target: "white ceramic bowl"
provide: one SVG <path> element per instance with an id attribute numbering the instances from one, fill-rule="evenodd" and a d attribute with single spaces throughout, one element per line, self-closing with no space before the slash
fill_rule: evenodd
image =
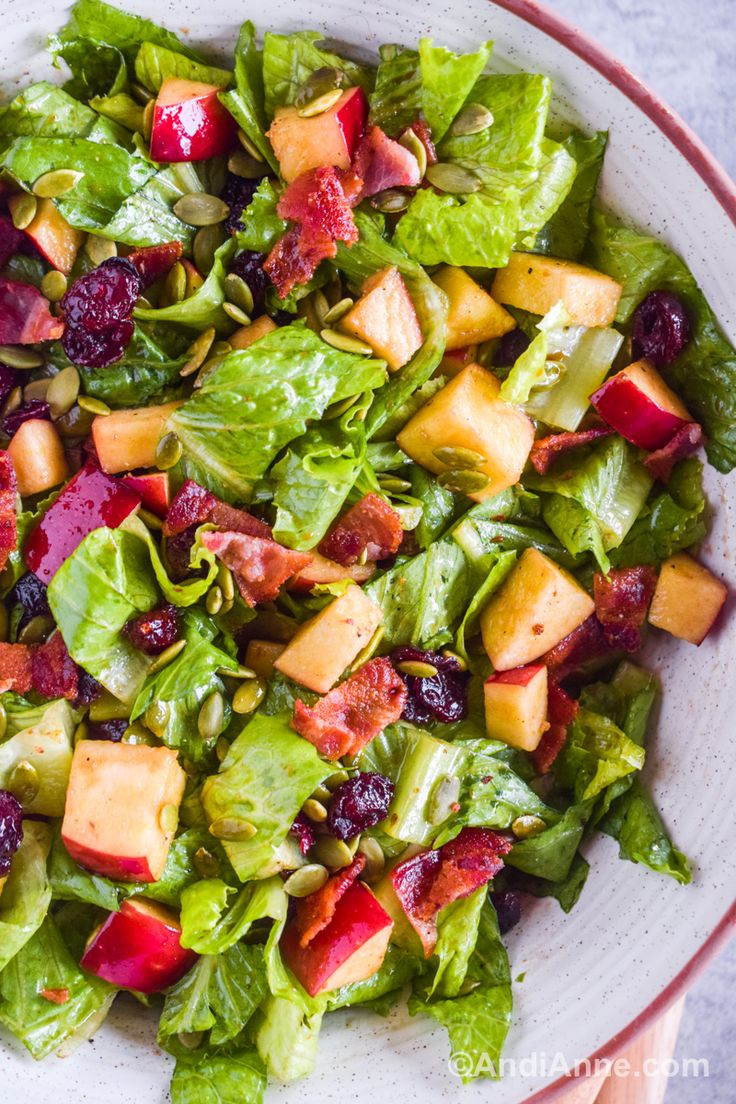
<path id="1" fill-rule="evenodd" d="M 482 1082 L 464 1089 L 448 1069 L 448 1045 L 444 1032 L 398 1011 L 386 1021 L 359 1011 L 330 1017 L 322 1036 L 317 1070 L 308 1082 L 269 1090 L 269 1101 L 367 1104 L 392 1098 L 413 1102 L 550 1102 L 570 1084 L 543 1071 L 560 1054 L 570 1066 L 596 1053 L 611 1055 L 681 994 L 733 928 L 736 914 L 732 901 L 736 875 L 736 830 L 732 816 L 733 718 L 736 713 L 736 621 L 725 616 L 722 629 L 698 648 L 661 639 L 649 658 L 662 677 L 665 693 L 645 772 L 675 839 L 697 863 L 694 883 L 687 888 L 618 859 L 613 841 L 600 838 L 586 847 L 593 870 L 577 909 L 565 918 L 553 900 L 536 903 L 508 939 L 513 977 L 525 971 L 525 981 L 515 986 L 515 1014 L 506 1054 L 520 1063 L 515 1075 L 498 1084 Z M 494 67 L 536 69 L 554 78 L 556 113 L 587 130 L 610 128 L 611 137 L 603 182 L 604 201 L 628 220 L 663 237 L 687 259 L 730 337 L 736 340 L 736 189 L 694 137 L 663 105 L 617 63 L 567 25 L 528 0 L 464 0 L 462 6 L 439 0 L 332 1 L 331 5 L 304 0 L 281 0 L 276 6 L 220 0 L 202 6 L 192 0 L 130 0 L 125 6 L 192 36 L 192 40 L 229 51 L 244 17 L 277 31 L 314 28 L 368 57 L 384 42 L 415 43 L 422 34 L 455 49 L 474 49 L 480 40 L 495 38 Z M 70 1097 L 80 1104 L 158 1104 L 166 1099 L 170 1062 L 155 1049 L 155 1021 L 131 1002 L 120 998 L 99 1036 L 70 1059 L 37 1065 L 12 1043 L 0 1055 L 2 1099 L 34 1104 Z M 5 0 L 0 55 L 5 93 L 51 71 L 44 53 L 44 36 L 62 25 L 68 13 L 66 0 Z M 707 482 L 715 517 L 703 555 L 715 570 L 734 583 L 736 480 L 710 475 Z"/>

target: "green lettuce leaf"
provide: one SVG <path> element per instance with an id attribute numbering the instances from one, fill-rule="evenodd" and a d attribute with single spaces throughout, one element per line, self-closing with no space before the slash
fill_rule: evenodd
<path id="1" fill-rule="evenodd" d="M 511 370 L 501 386 L 500 397 L 513 404 L 527 403 L 533 390 L 549 386 L 553 379 L 549 367 L 558 372 L 558 365 L 549 366 L 547 359 L 552 350 L 556 351 L 564 342 L 564 332 L 568 327 L 569 317 L 561 300 L 535 325 L 538 332 L 529 345 L 516 360 Z M 554 343 L 550 349 L 551 337 Z"/>
<path id="2" fill-rule="evenodd" d="M 603 163 L 608 137 L 607 132 L 601 131 L 587 139 L 577 131 L 567 137 L 561 145 L 575 161 L 575 177 L 566 198 L 538 233 L 533 251 L 577 261 L 583 253 L 589 234 L 591 217 L 591 209 Z"/>
<path id="3" fill-rule="evenodd" d="M 217 955 L 238 943 L 250 930 L 256 921 L 269 918 L 281 925 L 285 922 L 288 902 L 281 880 L 277 876 L 252 883 L 239 890 L 229 886 L 220 879 L 204 879 L 187 888 L 182 895 L 181 923 L 182 929 L 181 944 L 205 955 Z"/>
<path id="4" fill-rule="evenodd" d="M 51 841 L 51 832 L 47 824 L 25 820 L 23 826 L 23 837 L 19 848 L 13 857 L 9 876 L 0 896 L 0 972 L 28 941 L 43 923 L 51 900 L 51 890 L 46 870 L 46 863 Z"/>
<path id="5" fill-rule="evenodd" d="M 129 85 L 127 67 L 125 57 L 117 47 L 85 37 L 62 40 L 54 34 L 49 41 L 49 47 L 54 59 L 54 64 L 58 66 L 58 58 L 62 58 L 69 68 L 72 75 L 64 84 L 64 90 L 77 100 L 86 101 L 127 93 Z"/>
<path id="6" fill-rule="evenodd" d="M 452 265 L 496 268 L 506 266 L 516 239 L 520 216 L 518 200 L 512 196 L 500 199 L 480 194 L 470 195 L 463 199 L 451 195 L 439 194 L 429 188 L 417 192 L 409 207 L 399 221 L 394 238 L 395 244 L 415 260 L 424 265 L 447 263 Z"/>
<path id="7" fill-rule="evenodd" d="M 557 900 L 564 913 L 570 913 L 579 899 L 586 882 L 590 869 L 589 864 L 579 852 L 574 857 L 566 877 L 561 881 L 553 882 L 517 871 L 513 871 L 511 885 L 515 888 L 538 898 L 552 897 Z"/>
<path id="8" fill-rule="evenodd" d="M 233 76 L 230 71 L 195 61 L 176 51 L 146 39 L 141 45 L 135 58 L 134 69 L 136 80 L 152 93 L 157 93 L 166 79 L 181 79 L 209 84 L 222 89 L 227 88 Z"/>
<path id="9" fill-rule="evenodd" d="M 607 814 L 598 824 L 599 829 L 614 838 L 619 844 L 620 857 L 646 866 L 653 871 L 671 876 L 680 884 L 687 885 L 692 881 L 692 872 L 687 857 L 673 845 L 661 818 L 650 796 L 644 791 L 638 777 L 628 790 L 613 801 Z"/>
<path id="10" fill-rule="evenodd" d="M 487 575 L 473 596 L 457 631 L 455 639 L 455 649 L 465 660 L 470 665 L 467 647 L 468 640 L 479 631 L 480 614 L 490 598 L 500 586 L 515 564 L 517 557 L 516 552 L 512 551 L 499 552 L 494 563 L 490 564 Z"/>
<path id="11" fill-rule="evenodd" d="M 575 566 L 575 560 L 542 522 L 540 501 L 537 496 L 524 492 L 520 496 L 510 489 L 470 509 L 458 522 L 452 531 L 452 537 L 460 546 L 477 573 L 481 575 L 492 567 L 500 552 L 521 551 L 533 546 L 566 568 Z"/>
<path id="12" fill-rule="evenodd" d="M 246 209 L 242 217 L 244 229 L 237 231 L 236 238 L 239 248 L 257 252 L 268 253 L 279 238 L 281 238 L 288 228 L 288 223 L 278 215 L 276 209 L 279 197 L 277 185 L 269 178 L 265 178 L 259 185 L 250 204 Z"/>
<path id="13" fill-rule="evenodd" d="M 235 1038 L 250 1019 L 267 992 L 263 948 L 256 945 L 235 944 L 219 955 L 202 955 L 191 970 L 178 982 L 167 991 L 159 1025 L 159 1043 L 165 1046 L 168 1036 L 209 1031 L 208 1043 L 213 1046 L 219 1046 Z"/>
<path id="14" fill-rule="evenodd" d="M 633 741 L 617 726 L 609 718 L 585 709 L 580 709 L 568 730 L 568 738 L 555 763 L 555 773 L 562 785 L 573 792 L 578 802 L 584 802 L 599 795 L 607 786 L 643 768 L 645 757 L 644 749 Z"/>
<path id="15" fill-rule="evenodd" d="M 433 957 L 437 959 L 436 969 L 427 993 L 428 998 L 452 998 L 458 996 L 466 977 L 472 955 L 477 942 L 482 911 L 487 899 L 487 886 L 481 886 L 466 898 L 458 900 L 440 910 L 437 920 L 438 935 Z"/>
<path id="16" fill-rule="evenodd" d="M 268 995 L 262 1009 L 263 1018 L 256 1036 L 257 1049 L 271 1077 L 283 1082 L 290 1082 L 309 1075 L 313 1070 L 316 1059 L 318 1041 L 323 1015 L 322 1008 L 308 1012 L 298 1003 L 280 996 Z"/>
<path id="17" fill-rule="evenodd" d="M 613 565 L 619 567 L 653 564 L 659 565 L 664 559 L 697 543 L 705 537 L 707 530 L 705 521 L 706 501 L 702 486 L 702 463 L 695 458 L 689 458 L 675 466 L 666 489 L 649 500 L 620 546 L 611 551 L 610 558 Z"/>
<path id="18" fill-rule="evenodd" d="M 138 48 L 144 42 L 151 42 L 195 59 L 197 55 L 191 48 L 182 43 L 175 34 L 161 27 L 152 21 L 123 11 L 100 0 L 77 0 L 68 22 L 60 33 L 59 38 L 62 43 L 81 38 L 93 39 L 117 47 L 132 62 Z"/>
<path id="19" fill-rule="evenodd" d="M 11 139 L 23 136 L 41 138 L 84 138 L 95 143 L 116 141 L 116 131 L 102 120 L 92 109 L 86 106 L 68 92 L 47 81 L 41 81 L 26 88 L 13 99 L 10 104 L 0 110 L 0 139 Z"/>
<path id="20" fill-rule="evenodd" d="M 270 167 L 277 173 L 278 166 L 269 142 L 265 135 L 267 124 L 264 105 L 263 71 L 261 53 L 256 47 L 254 24 L 247 19 L 241 27 L 235 50 L 235 88 L 220 94 L 220 100 L 233 116 L 241 129 L 254 144 Z"/>
<path id="21" fill-rule="evenodd" d="M 242 1104 L 246 1101 L 250 1104 L 262 1104 L 266 1083 L 266 1071 L 256 1052 L 252 1050 L 244 1050 L 223 1054 L 210 1054 L 193 1061 L 181 1058 L 177 1062 L 172 1079 L 170 1092 L 172 1104 Z"/>
<path id="22" fill-rule="evenodd" d="M 406 984 L 422 971 L 423 965 L 417 957 L 394 944 L 389 944 L 386 954 L 379 970 L 364 981 L 352 983 L 328 993 L 327 1010 L 332 1011 L 342 1008 L 370 1003 L 373 1009 L 381 999 L 393 994 L 398 995 Z"/>
<path id="23" fill-rule="evenodd" d="M 229 263 L 235 252 L 236 245 L 233 239 L 229 239 L 216 250 L 213 265 L 204 282 L 195 293 L 186 299 L 168 306 L 156 308 L 135 308 L 134 317 L 140 321 L 174 323 L 198 329 L 202 329 L 211 326 L 221 328 L 227 324 L 228 319 L 221 307 L 225 300 L 224 283 Z"/>
<path id="24" fill-rule="evenodd" d="M 535 836 L 516 842 L 506 858 L 506 864 L 528 874 L 553 882 L 564 882 L 570 874 L 592 806 L 592 801 L 570 806 L 556 824 Z"/>
<path id="25" fill-rule="evenodd" d="M 379 64 L 376 72 L 375 85 L 370 97 L 369 124 L 380 126 L 387 134 L 395 137 L 417 119 L 422 108 L 422 78 L 418 51 L 387 43 L 379 48 Z"/>
<path id="26" fill-rule="evenodd" d="M 336 68 L 344 74 L 346 86 L 360 85 L 367 93 L 372 85 L 373 71 L 315 45 L 324 38 L 320 32 L 305 30 L 286 35 L 267 32 L 264 36 L 263 59 L 263 78 L 265 93 L 265 106 L 267 117 L 272 118 L 278 107 L 292 104 L 299 88 L 313 72 L 324 67 Z"/>
<path id="27" fill-rule="evenodd" d="M 419 55 L 422 83 L 422 110 L 432 132 L 433 140 L 437 143 L 443 138 L 448 128 L 470 93 L 484 69 L 491 54 L 492 42 L 483 43 L 475 53 L 458 55 L 440 46 L 435 46 L 431 39 L 423 38 L 419 44 Z"/>
<path id="28" fill-rule="evenodd" d="M 155 541 L 151 532 L 137 514 L 131 514 L 125 519 L 120 528 L 134 535 L 145 544 L 157 583 L 166 601 L 179 607 L 189 607 L 202 599 L 216 578 L 218 567 L 216 556 L 201 544 L 198 533 L 190 557 L 190 567 L 195 571 L 206 566 L 207 570 L 203 575 L 194 577 L 185 582 L 175 583 L 169 577 L 163 564 L 159 547 Z"/>
<path id="29" fill-rule="evenodd" d="M 538 233 L 542 228 L 555 214 L 568 196 L 575 180 L 577 169 L 576 161 L 565 145 L 546 138 L 541 143 L 542 158 L 537 178 L 527 185 L 521 192 L 521 231 L 520 246 L 534 249 Z"/>

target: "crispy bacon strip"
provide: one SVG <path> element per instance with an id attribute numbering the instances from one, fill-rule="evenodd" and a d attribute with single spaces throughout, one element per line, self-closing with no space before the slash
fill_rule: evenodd
<path id="1" fill-rule="evenodd" d="M 222 532 L 209 531 L 202 534 L 202 544 L 214 553 L 232 571 L 243 599 L 251 607 L 276 599 L 282 585 L 311 561 L 310 554 L 292 551 L 272 540 L 233 531 Z"/>
<path id="2" fill-rule="evenodd" d="M 9 454 L 5 451 L 0 450 L 0 572 L 4 569 L 11 552 L 15 550 L 17 539 L 17 526 L 16 503 L 17 485 L 13 465 Z"/>
<path id="3" fill-rule="evenodd" d="M 319 545 L 319 551 L 326 557 L 344 566 L 353 565 L 365 552 L 367 561 L 376 562 L 396 554 L 401 544 L 404 533 L 399 515 L 382 497 L 374 493 L 368 493 L 338 521 Z"/>
<path id="4" fill-rule="evenodd" d="M 536 440 L 532 446 L 530 461 L 538 473 L 544 475 L 558 457 L 567 452 L 584 446 L 604 437 L 610 436 L 614 431 L 609 426 L 601 426 L 582 431 L 556 434 Z"/>
<path id="5" fill-rule="evenodd" d="M 640 629 L 645 619 L 657 583 L 657 573 L 649 565 L 622 569 L 612 569 L 607 576 L 597 572 L 594 577 L 594 596 L 596 607 L 596 617 L 603 627 L 604 636 L 610 646 L 631 652 L 636 651 L 641 645 Z"/>
<path id="6" fill-rule="evenodd" d="M 142 286 L 146 288 L 169 272 L 179 260 L 182 254 L 183 248 L 181 241 L 172 241 L 146 247 L 142 247 L 134 250 L 125 258 L 135 266 L 141 278 Z"/>
<path id="7" fill-rule="evenodd" d="M 595 614 L 591 614 L 581 625 L 540 658 L 557 681 L 561 681 L 571 674 L 591 661 L 610 654 L 613 649 L 604 634 L 603 627 Z"/>
<path id="8" fill-rule="evenodd" d="M 667 444 L 661 448 L 651 453 L 645 458 L 644 463 L 650 474 L 662 482 L 668 482 L 675 463 L 694 454 L 703 443 L 703 434 L 701 426 L 694 422 L 683 425 Z"/>
<path id="9" fill-rule="evenodd" d="M 171 503 L 164 522 L 163 531 L 165 537 L 169 538 L 179 535 L 191 527 L 210 522 L 222 528 L 268 539 L 272 536 L 268 525 L 245 511 L 233 507 L 219 500 L 215 495 L 192 480 L 188 479 L 184 482 Z"/>
<path id="10" fill-rule="evenodd" d="M 37 692 L 47 698 L 57 698 L 61 697 L 74 701 L 78 695 L 78 668 L 70 657 L 61 633 L 57 630 L 46 643 L 32 649 L 32 685 Z"/>
<path id="11" fill-rule="evenodd" d="M 22 345 L 58 339 L 64 331 L 64 322 L 50 313 L 48 301 L 36 287 L 19 281 L 0 279 L 0 344 L 9 345 Z"/>
<path id="12" fill-rule="evenodd" d="M 400 720 L 406 701 L 408 689 L 387 658 L 377 658 L 366 663 L 345 681 L 330 691 L 311 708 L 298 699 L 295 704 L 293 724 L 297 732 L 312 743 L 324 757 L 334 760 L 348 754 L 356 754 L 388 725 Z"/>
<path id="13" fill-rule="evenodd" d="M 0 693 L 11 690 L 21 694 L 27 693 L 31 688 L 33 679 L 32 664 L 32 652 L 30 646 L 22 644 L 0 642 Z"/>
<path id="14" fill-rule="evenodd" d="M 365 198 L 394 187 L 417 187 L 421 181 L 420 169 L 417 160 L 412 153 L 398 142 L 392 139 L 378 126 L 369 126 L 362 137 L 353 159 L 353 170 L 363 182 L 360 198 Z"/>
<path id="15" fill-rule="evenodd" d="M 317 891 L 297 901 L 294 918 L 294 923 L 301 947 L 305 947 L 331 922 L 339 901 L 360 875 L 365 865 L 365 856 L 358 853 L 352 863 L 335 874 Z"/>
<path id="16" fill-rule="evenodd" d="M 532 760 L 538 773 L 543 774 L 548 773 L 567 740 L 568 727 L 579 710 L 579 703 L 565 692 L 556 681 L 550 680 L 548 687 L 548 715 L 549 725 L 536 749 L 532 753 Z"/>

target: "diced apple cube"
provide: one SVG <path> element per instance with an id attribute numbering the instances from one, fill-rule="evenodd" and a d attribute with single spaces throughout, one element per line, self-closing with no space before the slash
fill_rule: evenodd
<path id="1" fill-rule="evenodd" d="M 481 614 L 480 623 L 484 647 L 495 670 L 505 671 L 531 663 L 557 644 L 587 619 L 594 611 L 594 600 L 572 576 L 535 548 L 528 548 Z"/>
<path id="2" fill-rule="evenodd" d="M 280 657 L 287 645 L 273 641 L 254 639 L 248 642 L 244 660 L 245 666 L 251 669 L 260 677 L 266 679 L 271 679 L 274 674 L 276 660 Z"/>
<path id="3" fill-rule="evenodd" d="M 574 262 L 530 253 L 516 252 L 511 254 L 507 266 L 497 271 L 492 288 L 493 297 L 499 302 L 541 315 L 545 314 L 562 299 L 572 325 L 591 327 L 606 327 L 614 322 L 622 289 L 620 284 L 604 274 Z"/>
<path id="4" fill-rule="evenodd" d="M 317 693 L 327 693 L 368 642 L 383 619 L 383 611 L 357 586 L 350 586 L 347 590 L 301 627 L 275 662 L 274 667 L 283 674 Z"/>
<path id="5" fill-rule="evenodd" d="M 354 307 L 339 321 L 340 328 L 370 345 L 378 357 L 385 359 L 391 371 L 396 371 L 409 361 L 422 344 L 423 339 L 415 309 L 403 278 L 396 267 L 388 267 L 371 276 L 364 284 L 360 297 Z"/>
<path id="6" fill-rule="evenodd" d="M 501 740 L 513 747 L 532 752 L 537 747 L 546 728 L 548 680 L 547 669 L 545 665 L 529 665 L 502 672 L 496 672 L 487 679 L 484 686 L 486 727 L 489 738 Z"/>
<path id="7" fill-rule="evenodd" d="M 289 183 L 311 169 L 331 165 L 341 169 L 348 169 L 365 127 L 368 108 L 362 88 L 354 87 L 346 90 L 334 106 L 327 111 L 312 117 L 301 117 L 294 106 L 278 108 L 268 134 L 284 180 Z"/>
<path id="8" fill-rule="evenodd" d="M 450 447 L 471 450 L 483 458 L 476 469 L 488 477 L 488 484 L 481 490 L 468 495 L 479 502 L 504 490 L 519 480 L 534 441 L 534 425 L 525 414 L 499 397 L 500 383 L 489 371 L 473 363 L 466 367 L 415 414 L 397 436 L 398 445 L 415 461 L 436 474 L 446 471 L 452 467 L 452 463 L 437 459 L 436 449 Z"/>
<path id="9" fill-rule="evenodd" d="M 699 645 L 709 633 L 725 602 L 728 591 L 724 583 L 686 553 L 677 553 L 663 563 L 647 619 L 651 624 L 695 645 Z"/>
<path id="10" fill-rule="evenodd" d="M 125 881 L 153 882 L 159 879 L 163 871 L 175 830 L 161 814 L 168 805 L 178 809 L 184 792 L 186 777 L 177 760 L 176 752 L 167 748 L 104 741 L 82 740 L 76 747 L 72 764 L 61 837 L 71 857 L 81 865 L 104 876 Z"/>
<path id="11" fill-rule="evenodd" d="M 122 478 L 121 482 L 139 495 L 143 507 L 162 518 L 166 517 L 171 501 L 170 481 L 168 472 L 155 472 L 138 475 L 130 473 Z"/>
<path id="12" fill-rule="evenodd" d="M 65 219 L 51 198 L 39 198 L 36 213 L 30 224 L 25 228 L 25 232 L 45 259 L 55 268 L 67 276 L 71 274 L 77 254 L 85 239 L 85 233 L 71 226 Z M 11 197 L 8 202 L 11 212 L 14 203 L 18 202 L 19 197 Z"/>
<path id="13" fill-rule="evenodd" d="M 219 99 L 220 89 L 213 85 L 170 76 L 161 84 L 154 107 L 150 146 L 151 160 L 165 162 L 200 161 L 225 154 L 232 148 L 237 128 L 235 121 Z"/>
<path id="14" fill-rule="evenodd" d="M 156 465 L 156 448 L 160 439 L 166 431 L 166 422 L 182 402 L 171 402 L 163 405 L 116 411 L 108 415 L 97 416 L 92 423 L 92 435 L 101 467 L 105 472 L 113 474 L 137 468 L 148 468 Z"/>
<path id="15" fill-rule="evenodd" d="M 243 326 L 236 330 L 229 338 L 229 342 L 234 349 L 245 349 L 249 347 L 261 338 L 276 330 L 278 326 L 269 316 L 264 314 L 248 325 Z"/>
<path id="16" fill-rule="evenodd" d="M 16 476 L 18 491 L 22 496 L 33 495 L 49 490 L 65 481 L 70 473 L 62 441 L 53 423 L 47 420 L 31 419 L 21 424 L 9 444 L 7 450 L 12 461 Z"/>
<path id="17" fill-rule="evenodd" d="M 679 398 L 668 386 L 654 367 L 647 360 L 639 360 L 612 376 L 591 396 L 591 403 L 605 421 L 637 447 L 654 450 L 664 447 L 684 425 L 693 422 L 693 418 Z"/>
<path id="18" fill-rule="evenodd" d="M 449 301 L 446 350 L 460 349 L 474 343 L 479 343 L 502 336 L 516 327 L 516 320 L 461 268 L 447 265 L 442 267 L 431 278 L 447 295 Z"/>
<path id="19" fill-rule="evenodd" d="M 288 589 L 296 591 L 307 591 L 320 584 L 327 584 L 349 580 L 362 584 L 368 581 L 376 571 L 376 563 L 355 564 L 344 566 L 324 556 L 315 549 L 310 551 L 312 561 L 289 581 Z"/>

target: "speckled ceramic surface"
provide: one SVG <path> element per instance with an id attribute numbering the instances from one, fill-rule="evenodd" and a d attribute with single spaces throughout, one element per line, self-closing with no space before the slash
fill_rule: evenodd
<path id="1" fill-rule="evenodd" d="M 732 815 L 732 729 L 736 706 L 736 622 L 732 608 L 723 628 L 698 649 L 661 638 L 653 647 L 649 661 L 660 673 L 666 690 L 645 772 L 676 840 L 696 861 L 694 885 L 685 889 L 630 864 L 618 862 L 613 842 L 601 838 L 586 847 L 593 870 L 578 908 L 566 919 L 553 901 L 537 902 L 508 940 L 513 977 L 525 972 L 525 981 L 515 986 L 515 1015 L 506 1053 L 522 1064 L 519 1073 L 499 1084 L 483 1082 L 464 1089 L 448 1070 L 445 1033 L 399 1011 L 385 1021 L 361 1012 L 331 1017 L 323 1033 L 317 1070 L 306 1083 L 269 1090 L 268 1100 L 281 1103 L 364 1104 L 400 1099 L 402 1104 L 488 1101 L 497 1104 L 516 1104 L 541 1091 L 544 1101 L 552 1099 L 541 1065 L 561 1054 L 571 1066 L 624 1033 L 672 984 L 711 937 L 731 905 L 736 877 L 736 835 Z M 554 78 L 556 112 L 585 129 L 608 128 L 612 132 L 603 185 L 605 201 L 629 220 L 664 237 L 686 257 L 730 336 L 736 339 L 736 227 L 695 170 L 648 116 L 583 59 L 516 15 L 485 0 L 466 0 L 461 8 L 444 0 L 365 2 L 335 0 L 330 4 L 284 0 L 274 7 L 226 0 L 201 7 L 190 0 L 154 3 L 132 0 L 126 6 L 222 48 L 233 40 L 239 22 L 247 16 L 275 30 L 315 27 L 366 56 L 387 40 L 413 44 L 422 33 L 456 49 L 475 48 L 479 39 L 495 38 L 494 67 L 536 68 Z M 155 1020 L 128 999 L 119 999 L 100 1035 L 70 1059 L 37 1065 L 5 1037 L 0 1044 L 0 1098 L 13 1104 L 44 1104 L 63 1097 L 81 1104 L 158 1104 L 166 1101 L 170 1062 L 155 1049 Z M 4 0 L 0 54 L 4 91 L 49 71 L 43 50 L 44 35 L 64 23 L 67 4 L 54 0 Z M 732 584 L 736 584 L 736 479 L 708 477 L 714 524 L 703 557 Z"/>

